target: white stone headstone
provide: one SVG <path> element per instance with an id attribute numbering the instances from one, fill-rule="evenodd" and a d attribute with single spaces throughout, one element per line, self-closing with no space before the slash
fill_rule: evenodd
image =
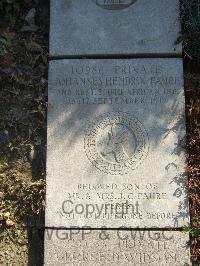
<path id="1" fill-rule="evenodd" d="M 185 173 L 185 158 L 184 143 L 185 133 L 183 76 L 182 59 L 132 59 L 130 60 L 65 60 L 51 61 L 49 68 L 49 99 L 48 122 L 47 175 L 47 192 L 46 225 L 52 227 L 89 226 L 95 228 L 106 226 L 110 228 L 117 228 L 123 226 L 135 228 L 170 227 L 180 227 L 188 223 L 188 206 L 186 193 L 184 188 L 187 177 Z"/>

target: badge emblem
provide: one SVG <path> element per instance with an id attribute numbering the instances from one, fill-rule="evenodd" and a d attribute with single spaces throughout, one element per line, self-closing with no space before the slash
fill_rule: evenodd
<path id="1" fill-rule="evenodd" d="M 97 168 L 102 171 L 108 174 L 119 175 L 125 174 L 132 170 L 136 169 L 142 162 L 147 155 L 148 151 L 148 136 L 146 131 L 144 127 L 140 121 L 129 114 L 120 112 L 112 112 L 114 113 L 109 113 L 96 118 L 89 126 L 86 132 L 84 142 L 84 146 L 86 154 L 91 163 Z"/>

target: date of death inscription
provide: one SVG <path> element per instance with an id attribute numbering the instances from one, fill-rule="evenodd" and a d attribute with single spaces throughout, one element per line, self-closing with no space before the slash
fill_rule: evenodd
<path id="1" fill-rule="evenodd" d="M 182 85 L 182 78 L 175 74 L 171 75 L 166 72 L 161 65 L 142 65 L 138 66 L 134 65 L 112 66 L 106 67 L 106 68 L 95 65 L 92 67 L 88 65 L 80 66 L 68 66 L 64 72 L 56 75 L 52 81 L 52 87 L 56 89 L 56 96 L 60 97 L 66 104 L 89 105 L 95 104 L 96 105 L 107 104 L 124 105 L 128 104 L 132 105 L 139 104 L 150 104 L 154 105 L 166 102 L 171 98 L 177 95 Z"/>

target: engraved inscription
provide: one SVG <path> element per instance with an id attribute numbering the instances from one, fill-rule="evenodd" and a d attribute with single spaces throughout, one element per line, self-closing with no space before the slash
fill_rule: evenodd
<path id="1" fill-rule="evenodd" d="M 160 185 L 156 183 L 139 184 L 139 179 L 137 183 L 123 183 L 119 184 L 115 183 L 103 183 L 105 184 L 97 183 L 93 184 L 89 183 L 80 183 L 75 186 L 73 192 L 67 192 L 65 200 L 62 204 L 62 212 L 66 219 L 74 220 L 83 218 L 90 220 L 94 219 L 106 221 L 123 219 L 123 221 L 127 220 L 136 221 L 147 220 L 162 221 L 175 219 L 175 213 L 163 210 L 164 211 L 157 211 L 155 210 L 151 211 L 148 209 L 143 209 L 142 202 L 153 202 L 157 205 L 159 201 L 163 202 L 169 200 L 170 196 L 168 191 L 160 191 L 164 184 Z M 88 201 L 92 203 L 86 205 L 82 204 L 81 211 L 77 210 L 77 202 L 82 201 Z M 151 176 L 152 181 L 156 177 Z M 80 204 L 78 204 L 78 205 L 80 209 Z"/>
<path id="2" fill-rule="evenodd" d="M 129 114 L 120 112 L 112 112 L 99 117 L 90 125 L 86 133 L 84 147 L 88 158 L 96 168 L 106 173 L 115 175 L 122 174 L 126 174 L 130 169 L 134 170 L 143 161 L 146 156 L 148 152 L 148 144 L 147 146 L 148 138 L 147 133 L 142 124 L 135 118 Z"/>
<path id="3" fill-rule="evenodd" d="M 66 72 L 62 75 L 58 73 L 53 82 L 53 86 L 57 87 L 56 93 L 59 97 L 60 95 L 67 105 L 127 105 L 150 105 L 155 107 L 168 102 L 170 98 L 176 97 L 179 87 L 183 85 L 179 76 L 170 74 L 165 71 L 164 70 L 162 65 L 150 64 L 138 66 L 134 64 L 114 65 L 104 66 L 96 64 L 92 66 L 88 65 L 72 65 L 66 68 Z"/>
<path id="4" fill-rule="evenodd" d="M 128 7 L 137 1 L 138 0 L 93 0 L 97 5 L 105 9 L 113 10 L 117 10 L 126 8 Z"/>
<path id="5" fill-rule="evenodd" d="M 49 260 L 51 266 L 53 261 L 55 265 L 80 265 L 84 266 L 97 265 L 108 265 L 112 266 L 119 265 L 142 266 L 146 265 L 151 266 L 160 265 L 165 266 L 174 265 L 172 266 L 188 265 L 189 257 L 189 250 L 186 244 L 187 238 L 181 232 L 151 231 L 122 230 L 118 229 L 113 231 L 107 230 L 71 230 L 55 230 L 51 233 L 47 228 L 45 236 L 45 240 L 49 242 L 46 249 L 46 256 Z M 177 253 L 177 246 L 180 247 Z"/>

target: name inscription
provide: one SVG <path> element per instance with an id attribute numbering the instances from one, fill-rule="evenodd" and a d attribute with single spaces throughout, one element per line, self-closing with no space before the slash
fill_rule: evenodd
<path id="1" fill-rule="evenodd" d="M 190 265 L 185 261 L 187 261 L 189 253 L 185 246 L 185 239 L 179 240 L 179 244 L 182 248 L 181 252 L 176 252 L 177 239 L 181 235 L 173 232 L 129 231 L 123 230 L 107 231 L 103 230 L 99 231 L 83 230 L 80 231 L 76 229 L 67 231 L 63 230 L 56 230 L 53 234 L 47 233 L 45 238 L 49 241 L 52 238 L 62 241 L 57 241 L 58 245 L 52 245 L 53 249 L 49 247 L 49 256 L 54 258 L 56 264 L 83 265 L 92 265 L 97 264 L 99 265 L 103 263 L 106 265 L 127 265 L 136 266 L 140 265 L 142 266 L 147 265 L 151 266 L 156 265 L 164 265 L 162 266 L 172 265 L 176 266 L 181 265 Z"/>
<path id="2" fill-rule="evenodd" d="M 71 65 L 64 74 L 60 75 L 58 74 L 53 81 L 53 85 L 57 88 L 57 94 L 60 95 L 67 105 L 106 105 L 143 105 L 147 104 L 154 105 L 159 105 L 168 101 L 170 97 L 174 97 L 177 93 L 177 89 L 182 85 L 181 77 L 167 74 L 161 65 L 150 64 L 137 66 L 133 64 L 126 64 L 121 66 L 117 65 L 106 67 L 95 65 L 94 66 L 84 65 L 77 66 Z"/>

